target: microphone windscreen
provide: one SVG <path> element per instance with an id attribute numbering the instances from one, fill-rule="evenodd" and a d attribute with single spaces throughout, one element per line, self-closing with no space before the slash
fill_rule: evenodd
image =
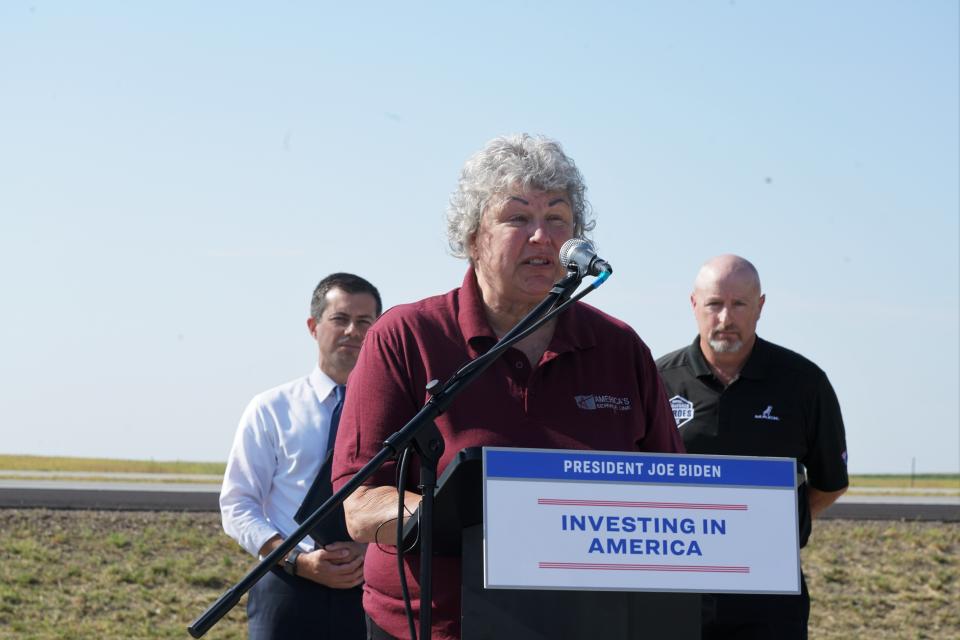
<path id="1" fill-rule="evenodd" d="M 590 261 L 595 254 L 595 250 L 591 242 L 581 238 L 572 238 L 564 243 L 560 249 L 559 258 L 562 265 L 566 268 L 573 266 L 578 268 L 582 271 L 586 269 Z"/>

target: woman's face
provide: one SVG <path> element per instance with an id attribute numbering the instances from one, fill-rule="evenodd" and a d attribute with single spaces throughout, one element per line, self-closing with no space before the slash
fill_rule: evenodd
<path id="1" fill-rule="evenodd" d="M 493 308 L 532 307 L 543 299 L 555 283 L 565 275 L 565 270 L 559 261 L 559 248 L 573 236 L 574 218 L 568 195 L 563 191 L 520 190 L 516 189 L 497 199 L 484 211 L 477 231 L 470 244 L 470 254 L 475 267 L 485 303 Z"/>

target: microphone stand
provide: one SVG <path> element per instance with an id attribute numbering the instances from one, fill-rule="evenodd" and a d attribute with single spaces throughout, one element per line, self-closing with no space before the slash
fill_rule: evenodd
<path id="1" fill-rule="evenodd" d="M 523 338 L 571 304 L 599 286 L 598 281 L 571 301 L 570 296 L 580 283 L 584 274 L 572 267 L 567 276 L 555 284 L 544 300 L 540 303 L 486 353 L 468 362 L 445 383 L 433 380 L 426 385 L 430 399 L 406 425 L 386 439 L 382 449 L 312 514 L 286 539 L 264 558 L 236 584 L 225 592 L 187 628 L 192 638 L 200 638 L 238 603 L 244 594 L 297 545 L 316 526 L 382 466 L 409 446 L 414 446 L 420 458 L 422 491 L 421 518 L 420 633 L 431 635 L 432 615 L 432 516 L 437 464 L 444 451 L 444 440 L 434 422 L 449 406 L 455 397 L 496 360 L 510 345 Z"/>

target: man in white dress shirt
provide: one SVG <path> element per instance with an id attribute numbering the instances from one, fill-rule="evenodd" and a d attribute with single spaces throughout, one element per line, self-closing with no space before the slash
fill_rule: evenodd
<path id="1" fill-rule="evenodd" d="M 240 421 L 230 454 L 220 497 L 223 529 L 252 555 L 264 557 L 299 526 L 294 518 L 314 484 L 329 486 L 328 454 L 332 447 L 331 428 L 336 429 L 343 396 L 343 387 L 357 360 L 363 338 L 382 310 L 378 290 L 362 277 L 338 272 L 323 279 L 314 290 L 307 327 L 318 346 L 318 365 L 311 374 L 259 394 L 249 404 Z M 308 535 L 289 555 L 250 590 L 248 601 L 249 635 L 253 640 L 311 638 L 366 638 L 361 598 L 365 545 L 351 541 L 343 529 L 342 537 L 316 541 Z"/>

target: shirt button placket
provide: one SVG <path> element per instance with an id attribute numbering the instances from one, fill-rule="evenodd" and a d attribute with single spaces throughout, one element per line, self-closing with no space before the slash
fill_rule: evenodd
<path id="1" fill-rule="evenodd" d="M 527 386 L 529 381 L 525 370 L 526 366 L 525 357 L 518 354 L 514 363 L 514 366 L 517 371 L 517 383 L 520 388 L 520 393 L 524 414 L 528 414 L 528 398 L 529 390 Z"/>

